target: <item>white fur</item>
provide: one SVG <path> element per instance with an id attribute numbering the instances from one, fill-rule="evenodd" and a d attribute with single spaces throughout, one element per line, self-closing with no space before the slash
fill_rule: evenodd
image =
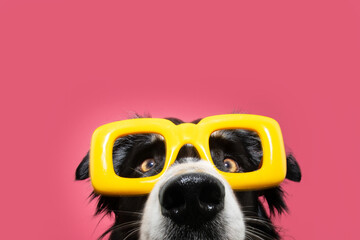
<path id="1" fill-rule="evenodd" d="M 194 161 L 194 159 L 188 158 L 184 163 L 178 164 L 174 164 L 163 176 L 153 189 L 149 196 L 145 206 L 140 231 L 140 240 L 161 240 L 166 238 L 166 234 L 164 227 L 166 221 L 171 221 L 167 218 L 162 216 L 160 203 L 158 198 L 161 187 L 170 179 L 183 174 L 194 173 L 207 173 L 220 180 L 225 188 L 225 192 L 224 209 L 218 214 L 224 225 L 225 233 L 223 240 L 232 240 L 234 239 L 241 240 L 245 239 L 245 229 L 244 218 L 239 205 L 231 188 L 224 178 L 223 179 L 209 162 L 203 160 L 199 161 Z"/>

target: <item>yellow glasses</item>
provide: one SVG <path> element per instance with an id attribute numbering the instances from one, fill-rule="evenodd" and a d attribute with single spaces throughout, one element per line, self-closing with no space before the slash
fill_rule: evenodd
<path id="1" fill-rule="evenodd" d="M 201 159 L 208 161 L 215 166 L 209 146 L 209 139 L 214 132 L 221 130 L 228 130 L 241 129 L 256 132 L 260 138 L 262 151 L 262 158 L 258 168 L 250 172 L 227 172 L 216 169 L 228 182 L 234 190 L 251 190 L 267 188 L 279 185 L 284 179 L 286 175 L 286 156 L 281 131 L 277 122 L 270 118 L 256 115 L 240 114 L 229 114 L 208 117 L 203 119 L 198 124 L 186 123 L 176 125 L 169 120 L 152 118 L 142 118 L 125 120 L 111 123 L 102 126 L 96 129 L 93 135 L 90 150 L 90 173 L 91 181 L 95 191 L 100 194 L 109 195 L 140 195 L 149 193 L 160 178 L 175 161 L 180 149 L 187 144 L 191 144 L 197 151 Z M 116 140 L 126 136 L 131 136 L 138 134 L 155 134 L 161 138 L 165 147 L 164 149 L 165 159 L 161 170 L 153 175 L 144 177 L 136 177 L 120 176 L 115 172 L 113 160 L 113 150 Z"/>

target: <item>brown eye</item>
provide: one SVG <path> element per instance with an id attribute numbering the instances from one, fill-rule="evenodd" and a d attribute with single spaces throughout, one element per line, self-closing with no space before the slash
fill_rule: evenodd
<path id="1" fill-rule="evenodd" d="M 153 168 L 156 164 L 154 159 L 150 158 L 148 159 L 147 159 L 141 163 L 140 168 L 141 171 L 145 173 L 146 172 L 147 172 Z"/>
<path id="2" fill-rule="evenodd" d="M 237 163 L 237 162 L 232 159 L 228 158 L 227 158 L 225 159 L 224 160 L 224 166 L 227 171 L 232 173 L 239 172 L 239 167 Z"/>

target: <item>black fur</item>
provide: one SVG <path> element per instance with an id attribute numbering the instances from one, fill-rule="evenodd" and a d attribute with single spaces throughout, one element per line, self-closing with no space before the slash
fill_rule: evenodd
<path id="1" fill-rule="evenodd" d="M 278 231 L 271 221 L 271 217 L 277 214 L 281 214 L 287 211 L 287 207 L 284 198 L 284 192 L 280 186 L 274 188 L 258 191 L 237 192 L 236 195 L 242 207 L 245 217 L 245 221 L 248 229 L 255 229 L 262 234 L 263 238 L 268 239 L 280 239 Z M 210 139 L 210 146 L 213 159 L 216 165 L 216 158 L 230 157 L 238 159 L 242 159 L 242 171 L 251 171 L 256 169 L 261 160 L 262 155 L 261 144 L 259 139 L 256 133 L 243 130 L 232 131 L 228 130 L 226 139 L 214 138 Z M 121 197 L 101 196 L 93 192 L 91 195 L 92 200 L 97 199 L 98 203 L 97 205 L 96 214 L 113 214 L 115 217 L 115 222 L 112 228 L 111 228 L 100 237 L 110 234 L 110 240 L 115 240 L 124 239 L 132 230 L 139 226 L 129 225 L 123 225 L 129 222 L 135 221 L 139 222 L 141 218 L 141 213 L 146 200 L 146 196 L 126 197 Z M 134 146 L 134 142 L 140 143 L 148 141 L 148 136 L 144 135 L 142 136 L 132 136 L 120 139 L 116 141 L 113 152 L 115 170 L 118 175 L 122 174 L 128 176 L 137 173 L 121 172 L 120 166 L 126 159 L 133 156 L 141 145 Z M 287 154 L 287 173 L 286 178 L 292 181 L 299 182 L 301 179 L 301 174 L 299 166 L 295 158 L 292 154 Z M 89 178 L 89 152 L 83 159 L 76 171 L 76 180 L 84 180 Z M 198 156 L 196 150 L 190 147 L 184 147 L 179 151 L 178 159 L 187 156 Z M 161 143 L 157 142 L 153 148 L 146 149 L 146 153 L 161 158 L 161 152 L 155 152 L 151 149 L 162 149 Z M 180 119 L 174 118 L 167 118 L 176 124 L 184 123 Z M 139 236 L 133 235 L 128 240 L 137 240 Z M 265 204 L 269 210 L 269 214 L 265 211 Z M 193 123 L 197 123 L 200 119 L 193 121 Z M 225 156 L 230 153 L 233 156 Z"/>

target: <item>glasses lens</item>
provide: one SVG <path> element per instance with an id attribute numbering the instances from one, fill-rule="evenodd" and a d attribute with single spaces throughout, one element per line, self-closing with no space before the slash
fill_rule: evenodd
<path id="1" fill-rule="evenodd" d="M 243 129 L 227 129 L 225 130 L 218 130 L 212 133 L 209 140 L 209 146 L 211 154 L 212 159 L 215 165 L 220 171 L 227 172 L 235 173 L 250 172 L 258 170 L 261 166 L 262 156 L 262 148 L 260 138 L 256 132 Z"/>
<path id="2" fill-rule="evenodd" d="M 148 177 L 156 175 L 161 172 L 164 166 L 166 150 L 164 137 L 162 135 L 153 133 L 148 133 L 146 134 L 133 134 L 120 137 L 115 142 L 113 148 L 113 163 L 115 172 L 119 177 L 134 178 Z"/>

